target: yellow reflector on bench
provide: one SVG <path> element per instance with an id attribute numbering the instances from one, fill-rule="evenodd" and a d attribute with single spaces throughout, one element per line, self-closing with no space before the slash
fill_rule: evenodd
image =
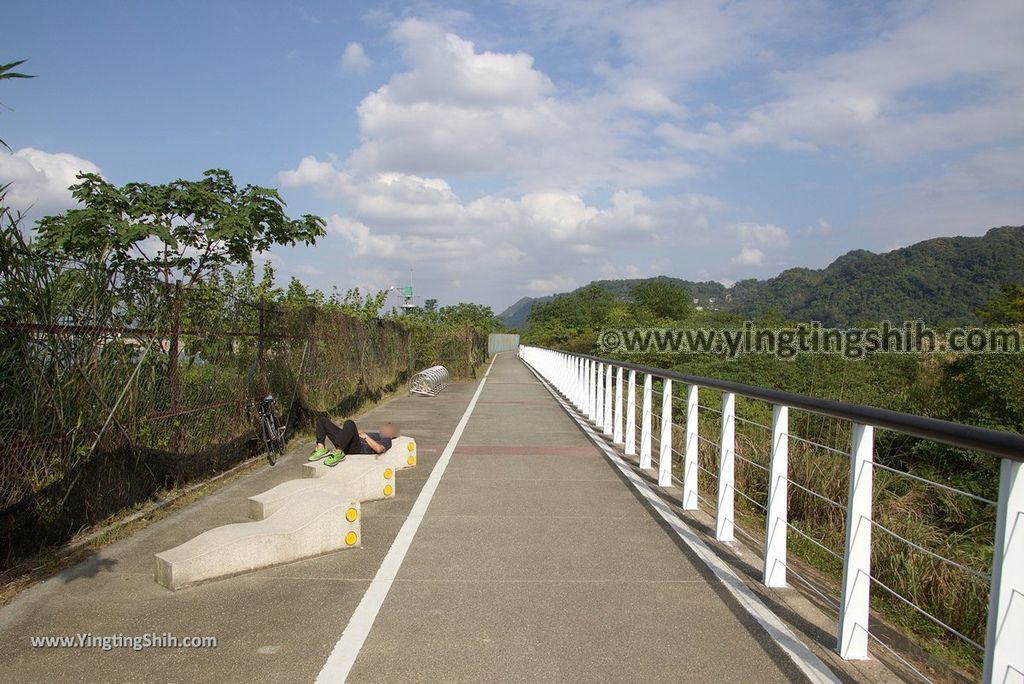
<path id="1" fill-rule="evenodd" d="M 408 465 L 415 465 L 416 461 L 416 460 L 415 456 L 409 456 L 407 460 Z"/>
<path id="2" fill-rule="evenodd" d="M 349 508 L 346 513 L 346 519 L 350 522 L 355 522 L 359 514 L 355 508 Z"/>
<path id="3" fill-rule="evenodd" d="M 345 543 L 350 546 L 355 545 L 358 539 L 357 535 L 355 531 L 351 531 L 346 534 L 345 539 Z"/>
<path id="4" fill-rule="evenodd" d="M 385 485 L 383 492 L 385 496 L 389 496 L 392 494 L 393 490 L 392 486 L 389 484 L 390 485 Z"/>
<path id="5" fill-rule="evenodd" d="M 415 443 L 411 441 L 410 441 L 407 446 L 408 451 L 412 452 L 415 448 Z"/>
<path id="6" fill-rule="evenodd" d="M 384 472 L 384 478 L 387 479 L 391 479 L 393 472 L 390 468 L 386 468 Z"/>

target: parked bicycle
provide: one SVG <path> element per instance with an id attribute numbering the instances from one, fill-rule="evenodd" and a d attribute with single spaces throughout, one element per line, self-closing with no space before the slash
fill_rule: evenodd
<path id="1" fill-rule="evenodd" d="M 259 418 L 258 433 L 264 445 L 264 449 L 271 466 L 275 465 L 279 456 L 283 454 L 286 426 L 279 423 L 275 407 L 275 401 L 273 395 L 268 395 L 262 399 L 249 403 L 249 409 L 257 414 Z"/>

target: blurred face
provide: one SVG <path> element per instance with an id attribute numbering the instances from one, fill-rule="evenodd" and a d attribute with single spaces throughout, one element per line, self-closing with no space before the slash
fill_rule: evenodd
<path id="1" fill-rule="evenodd" d="M 391 423 L 385 423 L 379 430 L 379 432 L 382 436 L 393 439 L 399 437 L 398 427 Z"/>

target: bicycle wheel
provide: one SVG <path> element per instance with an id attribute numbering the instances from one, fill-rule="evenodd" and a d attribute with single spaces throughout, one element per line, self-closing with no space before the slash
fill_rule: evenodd
<path id="1" fill-rule="evenodd" d="M 267 458 L 271 466 L 276 465 L 278 453 L 280 449 L 276 426 L 271 415 L 264 415 L 261 424 L 261 435 L 265 446 Z"/>

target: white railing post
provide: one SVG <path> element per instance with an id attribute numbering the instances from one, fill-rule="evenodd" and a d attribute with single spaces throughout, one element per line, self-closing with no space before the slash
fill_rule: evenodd
<path id="1" fill-rule="evenodd" d="M 561 394 L 568 399 L 570 393 L 568 384 L 569 366 L 568 356 L 562 352 L 558 358 L 558 374 L 560 390 Z"/>
<path id="2" fill-rule="evenodd" d="M 592 360 L 588 371 L 589 381 L 589 410 L 586 418 L 592 421 L 596 421 L 597 401 L 597 362 Z"/>
<path id="3" fill-rule="evenodd" d="M 652 460 L 652 376 L 649 374 L 645 374 L 643 388 L 641 418 L 641 436 L 639 458 L 639 466 L 642 470 L 651 468 Z"/>
<path id="4" fill-rule="evenodd" d="M 566 385 L 566 395 L 570 404 L 575 404 L 575 392 L 576 388 L 575 377 L 575 357 L 566 354 L 564 365 L 564 373 Z"/>
<path id="5" fill-rule="evenodd" d="M 623 435 L 623 371 L 622 367 L 617 367 L 616 371 L 615 392 L 615 400 L 613 422 L 613 444 L 624 444 Z"/>
<path id="6" fill-rule="evenodd" d="M 1000 469 L 1000 480 L 989 608 L 986 636 L 983 682 L 989 684 L 1024 680 L 1024 583 L 1024 464 L 1002 458 Z"/>
<path id="7" fill-rule="evenodd" d="M 837 651 L 844 660 L 864 659 L 868 658 L 872 521 L 873 441 L 873 427 L 854 423 L 850 459 L 849 490 L 846 517 L 846 532 L 843 565 Z"/>
<path id="8" fill-rule="evenodd" d="M 682 507 L 686 510 L 697 510 L 699 506 L 698 489 L 698 478 L 699 472 L 698 465 L 699 443 L 698 433 L 699 427 L 698 400 L 699 386 L 690 384 L 687 389 L 683 483 L 682 496 Z"/>
<path id="9" fill-rule="evenodd" d="M 661 417 L 661 427 L 658 472 L 658 485 L 662 487 L 671 486 L 672 437 L 672 380 L 664 378 Z"/>
<path id="10" fill-rule="evenodd" d="M 636 370 L 630 370 L 628 375 L 626 416 L 625 429 L 625 443 L 624 452 L 626 456 L 633 456 L 636 452 Z"/>
<path id="11" fill-rule="evenodd" d="M 594 420 L 596 409 L 596 363 L 592 359 L 588 365 L 588 406 L 587 419 Z"/>
<path id="12" fill-rule="evenodd" d="M 604 384 L 605 376 L 603 363 L 597 362 L 597 405 L 595 423 L 597 428 L 603 429 L 604 411 Z"/>
<path id="13" fill-rule="evenodd" d="M 580 410 L 584 416 L 590 416 L 590 359 L 586 357 L 583 361 L 583 404 Z"/>
<path id="14" fill-rule="evenodd" d="M 567 356 L 568 366 L 567 376 L 568 378 L 569 388 L 568 399 L 571 406 L 578 406 L 578 359 L 574 356 Z"/>
<path id="15" fill-rule="evenodd" d="M 611 436 L 613 431 L 612 422 L 613 396 L 612 392 L 613 374 L 613 370 L 611 364 L 606 364 L 605 379 L 605 384 L 604 388 L 605 392 L 604 403 L 603 434 Z"/>
<path id="16" fill-rule="evenodd" d="M 734 541 L 735 531 L 734 507 L 735 503 L 735 393 L 724 392 L 722 399 L 722 416 L 716 516 L 716 539 L 720 541 Z"/>
<path id="17" fill-rule="evenodd" d="M 771 454 L 769 467 L 768 498 L 766 513 L 766 528 L 764 554 L 763 583 L 769 587 L 785 587 L 787 582 L 788 463 L 788 406 L 773 405 Z"/>
<path id="18" fill-rule="evenodd" d="M 576 389 L 575 398 L 575 405 L 578 410 L 582 410 L 584 399 L 584 382 L 583 359 L 576 357 L 575 374 Z"/>

